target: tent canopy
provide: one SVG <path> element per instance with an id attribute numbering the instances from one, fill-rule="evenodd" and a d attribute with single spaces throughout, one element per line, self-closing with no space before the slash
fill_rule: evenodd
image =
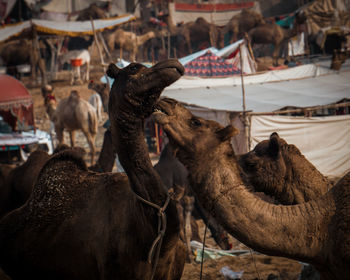
<path id="1" fill-rule="evenodd" d="M 44 20 L 33 19 L 32 21 L 25 21 L 17 24 L 13 24 L 0 28 L 0 42 L 10 39 L 11 37 L 20 35 L 23 31 L 31 27 L 31 22 L 37 29 L 39 31 L 44 33 L 60 35 L 76 36 L 87 35 L 92 35 L 93 33 L 92 26 L 90 21 L 85 21 L 79 22 L 75 21 L 67 22 L 63 22 Z M 136 18 L 132 15 L 126 15 L 107 19 L 93 20 L 96 31 L 102 31 L 106 29 L 110 29 L 121 24 L 128 22 Z"/>
<path id="2" fill-rule="evenodd" d="M 345 98 L 350 98 L 350 62 L 344 63 L 340 72 L 329 69 L 330 61 L 327 61 L 324 66 L 312 64 L 304 65 L 286 69 L 269 71 L 265 73 L 244 76 L 246 107 L 247 111 L 260 112 L 271 112 L 288 106 L 303 107 L 308 107 L 331 104 Z M 187 77 L 183 77 L 176 82 L 165 89 L 163 95 L 172 98 L 189 105 L 194 105 L 210 109 L 222 111 L 242 111 L 242 94 L 241 79 L 239 75 L 231 77 L 218 79 Z"/>
<path id="3" fill-rule="evenodd" d="M 29 126 L 34 126 L 33 102 L 31 96 L 28 91 L 21 82 L 9 75 L 4 75 L 0 74 L 0 82 L 1 86 L 0 91 L 0 114 L 4 119 L 12 128 L 14 130 L 22 130 Z"/>

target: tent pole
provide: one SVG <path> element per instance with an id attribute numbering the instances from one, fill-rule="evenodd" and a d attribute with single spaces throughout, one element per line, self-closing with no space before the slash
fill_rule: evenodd
<path id="1" fill-rule="evenodd" d="M 94 25 L 94 22 L 92 18 L 90 16 L 90 19 L 92 27 L 94 38 L 98 51 L 100 56 L 101 62 L 105 76 L 109 89 L 111 89 L 111 86 L 108 78 L 106 72 L 106 65 L 104 61 L 103 56 L 100 45 L 99 44 Z"/>
<path id="2" fill-rule="evenodd" d="M 243 123 L 245 131 L 245 135 L 246 145 L 245 144 L 246 151 L 247 153 L 250 149 L 250 143 L 249 130 L 249 126 L 248 117 L 246 113 L 246 112 L 245 91 L 243 73 L 243 69 L 242 54 L 242 43 L 239 47 L 240 62 L 241 70 L 241 77 L 242 91 L 242 95 L 243 119 Z"/>

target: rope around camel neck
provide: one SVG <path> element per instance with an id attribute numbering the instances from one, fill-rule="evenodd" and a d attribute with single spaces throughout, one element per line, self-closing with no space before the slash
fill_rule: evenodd
<path id="1" fill-rule="evenodd" d="M 165 235 L 167 220 L 166 222 L 166 217 L 165 210 L 167 207 L 170 201 L 170 197 L 169 193 L 167 193 L 167 197 L 163 207 L 161 207 L 151 202 L 146 200 L 140 196 L 135 193 L 136 197 L 141 201 L 146 204 L 158 210 L 158 234 L 156 238 L 153 242 L 148 255 L 148 261 L 151 265 L 153 257 L 155 256 L 154 264 L 153 265 L 152 270 L 152 274 L 150 280 L 154 278 L 155 273 L 159 258 L 160 251 L 164 235 Z"/>

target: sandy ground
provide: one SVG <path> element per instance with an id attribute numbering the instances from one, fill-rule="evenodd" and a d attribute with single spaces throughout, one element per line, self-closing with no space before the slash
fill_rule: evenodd
<path id="1" fill-rule="evenodd" d="M 273 257 L 262 255 L 252 251 L 247 254 L 238 256 L 226 256 L 215 259 L 205 259 L 203 266 L 201 279 L 205 280 L 218 279 L 226 279 L 220 271 L 221 268 L 226 266 L 233 271 L 243 271 L 243 275 L 241 279 L 266 279 L 297 280 L 303 266 L 298 262 L 282 258 Z M 55 89 L 56 98 L 59 99 L 68 96 L 71 90 L 77 90 L 82 98 L 87 100 L 93 92 L 87 88 L 87 84 L 73 86 L 69 85 L 68 72 L 60 74 L 60 79 L 52 83 Z M 39 87 L 31 87 L 29 90 L 34 100 L 35 108 L 35 118 L 37 127 L 42 130 L 49 131 L 50 123 L 46 113 L 41 92 Z M 193 260 L 192 263 L 186 263 L 182 279 L 184 280 L 195 279 L 200 279 L 201 264 Z M 97 158 L 102 145 L 104 129 L 102 125 L 108 116 L 104 112 L 102 121 L 100 121 L 98 133 L 96 140 L 97 153 L 96 158 Z M 76 137 L 77 141 L 76 145 L 85 148 L 86 151 L 89 151 L 87 143 L 82 133 L 78 132 Z M 230 239 L 234 249 L 249 249 L 233 238 Z M 210 235 L 208 230 L 207 237 L 206 246 L 214 248 L 218 248 Z M 91 79 L 98 80 L 102 75 L 102 71 L 92 71 L 91 75 Z M 198 222 L 200 227 L 201 237 L 204 237 L 204 224 L 200 219 Z M 157 163 L 158 155 L 150 154 L 152 161 Z M 68 135 L 65 135 L 66 143 L 70 143 Z M 30 81 L 25 77 L 23 81 L 26 84 Z M 86 159 L 89 163 L 89 158 L 87 155 Z"/>

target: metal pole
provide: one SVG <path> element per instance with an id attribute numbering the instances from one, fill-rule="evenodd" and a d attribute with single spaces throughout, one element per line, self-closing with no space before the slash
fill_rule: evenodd
<path id="1" fill-rule="evenodd" d="M 243 123 L 245 131 L 246 145 L 246 151 L 247 153 L 250 149 L 250 141 L 249 132 L 248 117 L 246 113 L 246 112 L 245 91 L 243 73 L 243 69 L 242 52 L 242 44 L 240 44 L 239 49 L 240 61 L 241 71 L 241 75 L 242 93 L 242 100 L 243 114 L 242 112 L 243 118 Z"/>

